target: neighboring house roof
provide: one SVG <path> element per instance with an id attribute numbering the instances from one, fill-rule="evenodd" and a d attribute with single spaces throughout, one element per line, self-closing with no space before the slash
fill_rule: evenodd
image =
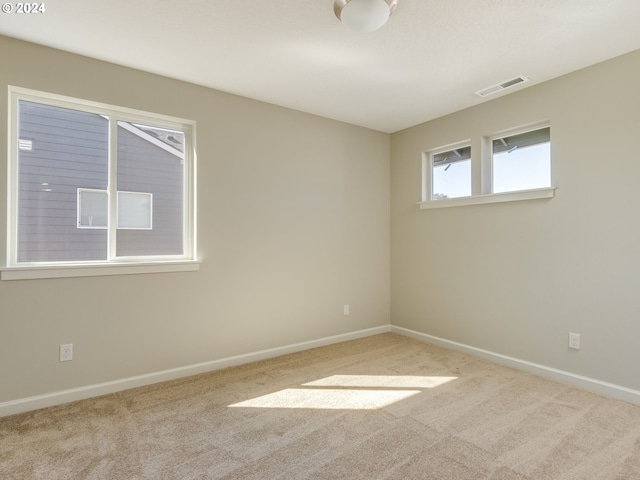
<path id="1" fill-rule="evenodd" d="M 184 134 L 180 132 L 142 125 L 125 122 L 119 122 L 118 125 L 132 133 L 157 146 L 181 159 L 184 159 Z"/>

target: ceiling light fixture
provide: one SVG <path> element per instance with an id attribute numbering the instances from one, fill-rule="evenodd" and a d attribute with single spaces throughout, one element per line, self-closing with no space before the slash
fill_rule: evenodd
<path id="1" fill-rule="evenodd" d="M 334 7 L 334 12 L 337 18 L 343 22 L 348 27 L 361 32 L 370 32 L 376 30 L 384 25 L 397 6 L 397 0 L 335 0 Z"/>

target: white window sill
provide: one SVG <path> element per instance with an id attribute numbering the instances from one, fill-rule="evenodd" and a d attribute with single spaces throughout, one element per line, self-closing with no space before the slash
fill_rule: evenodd
<path id="1" fill-rule="evenodd" d="M 0 268 L 0 280 L 19 280 L 76 277 L 157 273 L 195 271 L 199 270 L 200 262 L 196 260 L 184 260 L 182 261 L 173 261 L 149 263 L 114 263 L 106 264 L 66 265 L 46 266 L 42 265 L 34 266 L 6 267 Z"/>
<path id="2" fill-rule="evenodd" d="M 449 199 L 419 202 L 420 209 L 428 209 L 452 207 L 483 204 L 507 202 L 529 200 L 551 198 L 555 196 L 555 187 L 547 187 L 547 188 L 490 194 Z"/>

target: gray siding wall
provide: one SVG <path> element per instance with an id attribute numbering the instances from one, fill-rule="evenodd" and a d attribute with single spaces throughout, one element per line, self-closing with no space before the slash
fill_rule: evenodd
<path id="1" fill-rule="evenodd" d="M 184 167 L 182 159 L 164 150 L 124 128 L 118 127 L 118 190 L 123 191 L 153 193 L 153 230 L 117 230 L 117 256 L 152 255 L 178 255 L 183 253 L 183 175 Z"/>
<path id="2" fill-rule="evenodd" d="M 77 229 L 77 187 L 106 189 L 108 180 L 108 121 L 99 115 L 29 102 L 21 101 L 19 105 L 19 137 L 33 140 L 33 152 L 20 151 L 18 162 L 19 187 L 18 198 L 18 242 L 17 257 L 19 262 L 34 262 L 105 259 L 107 250 L 107 230 Z"/>
<path id="3" fill-rule="evenodd" d="M 77 228 L 77 188 L 106 189 L 108 180 L 108 120 L 100 115 L 29 102 L 21 101 L 19 107 L 19 137 L 33 141 L 33 151 L 20 151 L 18 163 L 19 186 L 18 199 L 18 243 L 17 254 L 19 262 L 71 261 L 79 260 L 104 260 L 107 256 L 107 230 Z M 117 235 L 117 254 L 121 256 L 142 255 L 170 255 L 182 253 L 183 195 L 183 164 L 181 159 L 137 135 L 122 128 L 118 128 L 118 191 L 153 193 L 153 230 L 118 230 Z"/>

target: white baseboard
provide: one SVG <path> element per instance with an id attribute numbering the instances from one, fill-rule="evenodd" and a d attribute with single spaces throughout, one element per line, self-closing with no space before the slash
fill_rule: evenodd
<path id="1" fill-rule="evenodd" d="M 6 416 L 112 393 L 124 390 L 203 373 L 233 366 L 249 363 L 309 349 L 366 337 L 391 331 L 391 325 L 385 325 L 367 329 L 289 345 L 211 361 L 143 375 L 56 392 L 0 403 L 0 417 Z"/>
<path id="2" fill-rule="evenodd" d="M 388 332 L 392 332 L 419 340 L 459 351 L 560 382 L 640 405 L 640 391 L 507 356 L 401 327 L 388 325 L 362 330 L 250 353 L 138 376 L 15 400 L 0 403 L 0 417 L 6 416 L 112 393 L 129 389 L 253 362 L 310 349 Z"/>
<path id="3" fill-rule="evenodd" d="M 640 391 L 564 371 L 485 350 L 397 326 L 391 326 L 391 332 L 410 337 L 428 343 L 434 344 L 466 353 L 475 356 L 487 359 L 496 363 L 534 374 L 539 376 L 594 392 L 640 405 Z"/>

